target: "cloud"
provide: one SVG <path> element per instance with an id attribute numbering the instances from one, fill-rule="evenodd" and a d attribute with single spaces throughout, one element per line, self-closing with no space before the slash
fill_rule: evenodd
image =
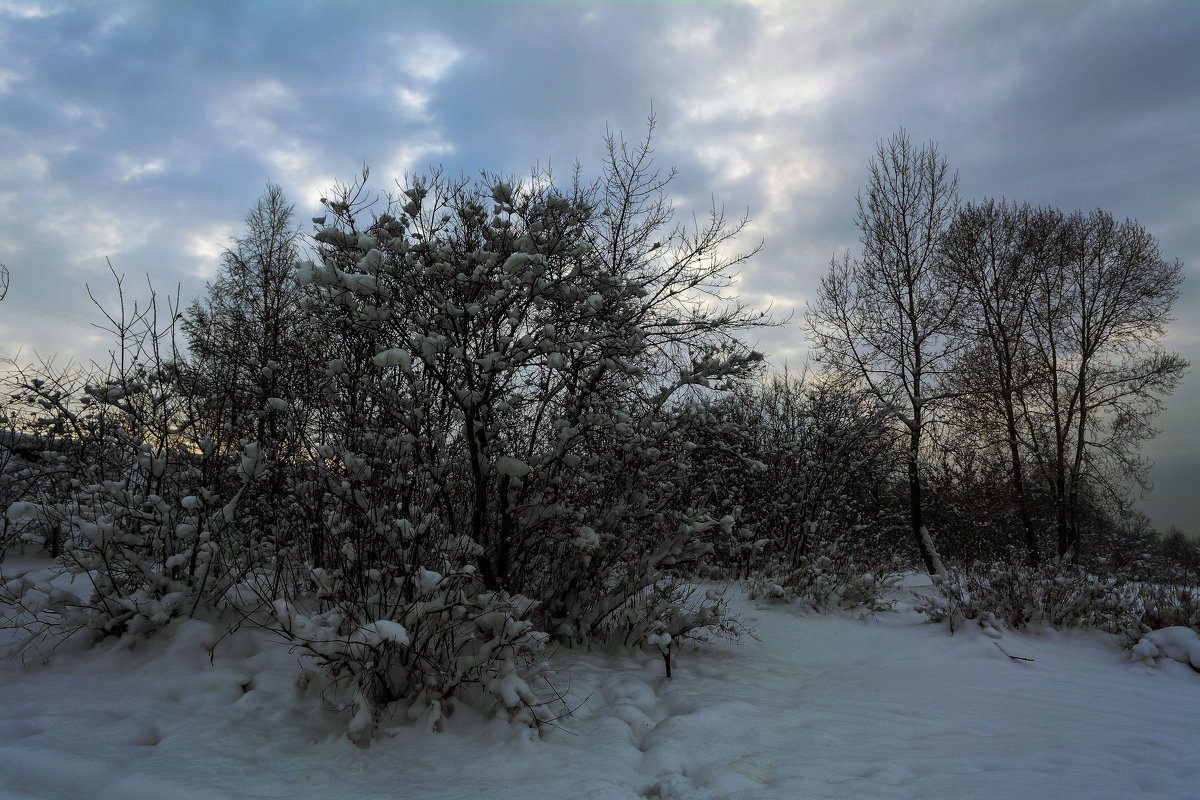
<path id="1" fill-rule="evenodd" d="M 394 90 L 396 102 L 403 112 L 419 115 L 425 115 L 430 99 L 430 94 L 401 86 Z"/>
<path id="2" fill-rule="evenodd" d="M 455 149 L 449 143 L 438 141 L 426 141 L 402 145 L 394 150 L 390 158 L 386 163 L 383 175 L 391 179 L 398 179 L 407 174 L 424 171 L 427 166 L 431 163 L 435 164 L 440 157 L 453 153 Z"/>
<path id="3" fill-rule="evenodd" d="M 130 182 L 146 176 L 154 175 L 164 172 L 166 168 L 166 161 L 160 158 L 144 159 L 128 154 L 119 154 L 117 158 L 118 168 L 121 173 L 120 181 L 125 182 Z"/>
<path id="4" fill-rule="evenodd" d="M 61 2 L 38 2 L 34 0 L 0 0 L 0 17 L 7 17 L 24 20 L 34 20 L 60 13 L 64 10 L 65 4 Z"/>
<path id="5" fill-rule="evenodd" d="M 20 74 L 14 70 L 10 69 L 0 68 L 0 94 L 4 94 L 12 90 L 12 87 L 18 83 L 21 79 Z"/>
<path id="6" fill-rule="evenodd" d="M 220 257 L 229 246 L 235 233 L 230 225 L 217 223 L 200 230 L 189 233 L 187 237 L 187 252 L 192 262 L 191 270 L 194 275 L 206 279 L 210 279 L 216 276 Z"/>
<path id="7" fill-rule="evenodd" d="M 401 37 L 391 37 L 391 43 L 400 53 L 399 64 L 404 73 L 425 83 L 436 83 L 444 79 L 462 56 L 461 50 L 451 42 L 439 35 L 430 35 L 426 33 L 414 37 L 417 41 L 406 41 Z"/>
<path id="8" fill-rule="evenodd" d="M 227 85 L 210 101 L 209 116 L 218 130 L 224 135 L 226 144 L 235 148 L 251 147 L 255 148 L 270 147 L 281 130 L 276 118 L 286 113 L 298 111 L 300 106 L 294 90 L 276 77 L 265 76 L 252 79 L 246 83 Z"/>
<path id="9" fill-rule="evenodd" d="M 94 316 L 80 281 L 107 282 L 105 256 L 120 270 L 195 295 L 268 179 L 282 184 L 306 221 L 325 190 L 371 164 L 373 188 L 390 188 L 392 178 L 442 162 L 450 174 L 488 170 L 525 175 L 536 161 L 564 178 L 577 157 L 590 178 L 602 165 L 605 125 L 637 139 L 653 103 L 658 166 L 680 168 L 671 192 L 684 222 L 716 205 L 753 218 L 739 245 L 766 244 L 737 281 L 742 298 L 799 316 L 832 255 L 857 248 L 854 199 L 875 144 L 903 125 L 916 140 L 936 139 L 959 172 L 964 197 L 1001 196 L 1070 209 L 1100 207 L 1141 220 L 1189 272 L 1170 343 L 1196 360 L 1200 339 L 1200 187 L 1200 53 L 1200 8 L 1188 0 L 1086 4 L 1021 0 L 985 5 L 939 0 L 886 4 L 760 0 L 750 2 L 345 4 L 323 3 L 60 3 L 0 0 L 0 260 L 13 268 L 14 285 L 0 321 L 5 339 L 78 353 L 103 344 L 87 324 Z M 796 364 L 805 354 L 804 334 L 794 324 L 761 332 L 761 347 Z M 1189 386 L 1169 404 L 1164 441 L 1183 441 L 1196 398 Z"/>

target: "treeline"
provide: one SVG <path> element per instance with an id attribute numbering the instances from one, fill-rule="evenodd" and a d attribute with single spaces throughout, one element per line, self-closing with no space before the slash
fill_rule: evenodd
<path id="1" fill-rule="evenodd" d="M 933 462 L 956 486 L 1003 500 L 995 506 L 969 502 L 966 520 L 946 507 L 956 528 L 978 516 L 1016 515 L 1029 564 L 1036 566 L 1046 553 L 1077 560 L 1085 553 L 1085 532 L 1111 523 L 1125 505 L 1128 485 L 1148 489 L 1147 472 L 1138 447 L 1155 432 L 1150 424 L 1189 366 L 1183 358 L 1160 347 L 1182 279 L 1182 264 L 1162 259 L 1157 240 L 1135 221 L 1116 222 L 1107 211 L 1071 212 L 989 200 L 959 206 L 956 176 L 933 143 L 917 149 L 902 131 L 878 147 L 857 205 L 862 254 L 834 260 L 806 319 L 816 358 L 827 369 L 860 387 L 891 414 L 906 440 L 910 530 L 929 572 L 943 573 L 934 537 L 926 524 L 925 493 Z M 1053 524 L 1038 518 L 1049 508 Z M 1052 530 L 1051 549 L 1042 539 Z"/>
<path id="2" fill-rule="evenodd" d="M 103 315 L 116 343 L 106 370 L 16 364 L 7 374 L 3 463 L 4 549 L 43 546 L 76 581 L 66 585 L 4 570 L 5 620 L 23 629 L 26 648 L 71 632 L 118 636 L 151 634 L 177 616 L 232 614 L 270 628 L 307 652 L 355 696 L 351 735 L 365 742 L 382 713 L 399 703 L 436 721 L 463 700 L 536 724 L 563 712 L 545 664 L 549 645 L 633 646 L 661 653 L 669 676 L 673 652 L 690 643 L 741 632 L 718 591 L 696 589 L 696 578 L 747 578 L 756 593 L 880 609 L 896 574 L 923 563 L 952 594 L 956 565 L 1029 562 L 1185 583 L 1195 580 L 1196 548 L 1180 535 L 1164 542 L 1125 505 L 1121 481 L 1138 476 L 1136 446 L 1185 364 L 1156 350 L 1180 277 L 1137 224 L 988 202 L 958 209 L 943 163 L 898 138 L 881 149 L 859 209 L 864 255 L 835 263 L 807 320 L 818 359 L 807 373 L 770 375 L 743 338 L 771 320 L 734 300 L 727 290 L 748 253 L 730 249 L 745 224 L 717 211 L 693 227 L 677 225 L 647 137 L 633 144 L 610 135 L 602 177 L 560 184 L 543 172 L 524 182 L 488 174 L 473 182 L 433 173 L 380 198 L 368 193 L 367 177 L 332 189 L 306 238 L 280 188 L 272 186 L 249 213 L 206 296 L 188 305 L 124 296 Z"/>

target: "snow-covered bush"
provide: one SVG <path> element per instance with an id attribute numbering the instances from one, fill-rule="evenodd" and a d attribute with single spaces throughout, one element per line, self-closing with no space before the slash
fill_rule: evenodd
<path id="1" fill-rule="evenodd" d="M 799 601 L 821 611 L 837 605 L 883 608 L 894 575 L 905 565 L 886 524 L 887 498 L 880 490 L 898 464 L 880 413 L 847 384 L 786 373 L 762 384 L 742 386 L 714 406 L 712 413 L 719 424 L 711 424 L 694 469 L 702 498 L 723 513 L 727 524 L 714 534 L 714 562 L 721 574 L 743 577 L 752 595 Z"/>
<path id="2" fill-rule="evenodd" d="M 903 563 L 898 557 L 873 559 L 867 562 L 859 561 L 847 552 L 844 556 L 835 540 L 803 558 L 799 566 L 789 570 L 761 570 L 745 579 L 749 597 L 800 603 L 816 611 L 825 612 L 834 609 L 861 609 L 870 613 L 892 609 L 895 600 L 890 596 L 898 586 Z"/>
<path id="3" fill-rule="evenodd" d="M 240 454 L 218 453 L 195 437 L 193 402 L 183 389 L 171 323 L 160 329 L 153 294 L 147 306 L 126 308 L 121 279 L 116 279 L 120 310 L 105 314 L 117 341 L 108 370 L 55 371 L 47 364 L 14 370 L 9 379 L 19 381 L 16 409 L 35 407 L 42 413 L 29 427 L 47 444 L 30 479 L 36 484 L 51 482 L 35 502 L 25 501 L 47 533 L 44 544 L 58 565 L 39 586 L 25 586 L 29 578 L 19 580 L 22 597 L 6 583 L 18 610 L 8 621 L 29 631 L 89 631 L 97 635 L 151 634 L 173 618 L 217 605 L 250 565 L 249 555 L 262 549 L 250 530 L 233 535 L 238 503 L 250 483 L 250 476 L 235 474 Z M 53 603 L 28 603 L 21 598 L 31 592 L 53 598 Z M 57 575 L 70 575 L 71 590 L 62 589 Z M 248 443 L 240 455 L 243 466 L 255 447 Z M 20 516 L 10 504 L 6 517 Z"/>
<path id="4" fill-rule="evenodd" d="M 731 536 L 737 521 L 712 494 L 698 455 L 727 425 L 712 409 L 721 396 L 756 375 L 762 356 L 739 343 L 740 330 L 767 322 L 725 295 L 743 255 L 729 248 L 746 221 L 728 222 L 718 210 L 694 230 L 674 224 L 664 190 L 672 176 L 653 170 L 649 137 L 635 145 L 611 135 L 601 178 L 560 187 L 544 172 L 524 183 L 491 175 L 476 183 L 434 175 L 413 179 L 382 204 L 366 195 L 365 180 L 333 189 L 311 240 L 311 259 L 300 261 L 290 207 L 274 187 L 247 218 L 249 234 L 226 253 L 207 303 L 193 304 L 183 322 L 191 353 L 175 348 L 174 319 L 160 326 L 153 305 L 105 316 L 118 342 L 110 371 L 90 379 L 82 396 L 104 418 L 69 486 L 53 505 L 66 527 L 61 564 L 91 591 L 63 605 L 48 589 L 12 584 L 31 605 L 105 634 L 152 633 L 175 616 L 233 604 L 317 659 L 355 694 L 352 736 L 363 741 L 392 704 L 442 714 L 464 698 L 529 723 L 560 714 L 537 687 L 546 642 L 645 647 L 653 635 L 668 655 L 678 644 L 736 632 L 719 597 L 699 596 L 687 588 L 717 538 Z"/>
<path id="5" fill-rule="evenodd" d="M 855 561 L 863 572 L 890 562 L 897 550 L 886 534 L 885 513 L 890 499 L 884 491 L 900 464 L 883 415 L 854 388 L 828 379 L 786 373 L 761 386 L 743 388 L 721 411 L 739 426 L 742 438 L 736 447 L 759 468 L 720 476 L 740 510 L 739 523 L 756 531 L 755 543 L 762 552 L 756 566 L 778 573 L 811 568 L 821 556 L 835 556 L 839 562 Z"/>
<path id="6" fill-rule="evenodd" d="M 348 683 L 356 710 L 350 724 L 350 737 L 363 744 L 390 705 L 399 701 L 412 717 L 421 716 L 436 729 L 460 700 L 504 714 L 511 720 L 534 724 L 560 714 L 552 686 L 538 683 L 544 677 L 547 634 L 536 631 L 529 619 L 535 603 L 522 596 L 484 590 L 474 569 L 447 562 L 445 574 L 421 568 L 406 577 L 378 570 L 312 569 L 312 591 L 275 602 L 275 628 L 310 654 L 337 683 Z"/>
<path id="7" fill-rule="evenodd" d="M 1141 584 L 1139 594 L 1141 615 L 1140 620 L 1142 627 L 1149 630 L 1179 626 L 1188 626 L 1200 632 L 1200 588 L 1184 586 L 1167 586 L 1156 584 Z"/>
<path id="8" fill-rule="evenodd" d="M 0 434 L 0 503 L 7 511 L 4 515 L 5 546 L 0 552 L 0 561 L 12 545 L 39 547 L 53 557 L 60 555 L 67 529 L 60 505 L 80 483 L 83 465 L 109 466 L 110 455 L 102 445 L 106 437 L 112 434 L 107 407 L 94 402 L 86 390 L 94 376 L 72 362 L 62 367 L 45 359 L 27 365 L 12 360 L 0 366 L 0 390 L 4 398 L 4 429 Z"/>
<path id="9" fill-rule="evenodd" d="M 33 546 L 57 556 L 61 545 L 63 527 L 54 498 L 62 497 L 66 490 L 64 476 L 68 456 L 55 450 L 52 443 L 41 437 L 12 429 L 0 432 L 0 509 L 4 509 L 0 522 L 0 564 L 11 550 Z"/>
<path id="10" fill-rule="evenodd" d="M 1200 674 L 1200 636 L 1194 628 L 1183 626 L 1171 626 L 1148 631 L 1131 649 L 1131 654 L 1134 659 L 1154 665 L 1160 660 L 1170 659 L 1187 665 Z"/>
<path id="11" fill-rule="evenodd" d="M 258 584 L 259 595 L 272 598 L 286 635 L 326 660 L 335 674 L 357 674 L 366 714 L 379 716 L 378 698 L 427 703 L 461 695 L 463 685 L 509 686 L 511 674 L 530 684 L 543 633 L 563 643 L 641 646 L 660 624 L 680 641 L 724 630 L 723 605 L 674 588 L 712 551 L 709 537 L 729 527 L 697 488 L 692 462 L 716 423 L 712 399 L 753 375 L 761 356 L 738 343 L 737 330 L 764 321 L 722 295 L 743 255 L 726 252 L 741 223 L 729 224 L 718 211 L 696 231 L 674 226 L 663 190 L 670 178 L 653 170 L 648 139 L 635 146 L 610 136 L 606 169 L 598 182 L 561 188 L 545 173 L 526 183 L 492 176 L 475 183 L 433 175 L 413 179 L 381 208 L 367 196 L 363 180 L 332 192 L 314 235 L 314 255 L 294 273 L 325 361 L 307 398 L 281 398 L 311 410 L 304 432 L 310 475 L 292 488 L 295 506 L 318 510 L 300 535 L 279 538 L 279 573 L 292 577 L 288 592 Z M 355 632 L 378 623 L 402 626 L 409 643 L 365 647 Z M 492 620 L 504 607 L 522 635 L 498 646 L 476 620 Z M 336 638 L 293 620 L 335 619 Z M 418 590 L 427 575 L 440 575 L 433 596 Z M 523 709 L 538 709 L 532 695 L 518 695 Z"/>
<path id="12" fill-rule="evenodd" d="M 724 594 L 716 589 L 701 590 L 697 585 L 666 577 L 639 597 L 630 600 L 621 611 L 627 620 L 626 639 L 628 643 L 640 643 L 644 649 L 657 653 L 664 659 L 665 677 L 672 678 L 673 655 L 687 648 L 698 648 L 716 639 L 736 640 L 750 632 L 739 619 L 729 613 Z"/>
<path id="13" fill-rule="evenodd" d="M 948 623 L 952 631 L 965 621 L 996 620 L 1018 630 L 1036 621 L 1058 627 L 1093 627 L 1116 633 L 1139 630 L 1141 605 L 1138 586 L 1114 577 L 1102 578 L 1077 565 L 1061 562 L 1035 568 L 998 561 L 992 564 L 976 564 L 970 569 L 952 568 L 944 580 L 936 582 L 932 590 L 924 596 L 920 609 L 933 621 Z"/>

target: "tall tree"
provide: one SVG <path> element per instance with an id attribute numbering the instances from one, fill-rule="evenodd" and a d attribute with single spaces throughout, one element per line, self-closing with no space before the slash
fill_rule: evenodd
<path id="1" fill-rule="evenodd" d="M 218 276 L 209 286 L 206 298 L 192 302 L 182 326 L 187 337 L 199 395 L 207 405 L 208 432 L 215 443 L 228 447 L 242 438 L 261 443 L 270 458 L 283 455 L 285 418 L 278 398 L 301 398 L 311 381 L 307 374 L 314 359 L 312 338 L 304 333 L 308 318 L 300 307 L 301 288 L 294 280 L 300 234 L 293 221 L 294 210 L 279 186 L 271 183 L 245 218 L 245 231 L 221 255 Z"/>
<path id="2" fill-rule="evenodd" d="M 245 217 L 245 231 L 221 254 L 219 270 L 204 299 L 192 303 L 182 324 L 191 356 L 183 375 L 203 456 L 202 469 L 208 481 L 229 480 L 225 457 L 249 443 L 268 468 L 252 489 L 261 496 L 246 505 L 254 514 L 241 525 L 248 547 L 267 540 L 279 544 L 302 544 L 315 564 L 323 561 L 324 529 L 310 523 L 321 518 L 320 502 L 298 503 L 299 494 L 287 491 L 289 470 L 300 470 L 311 461 L 311 443 L 306 431 L 317 421 L 315 397 L 316 371 L 325 347 L 301 301 L 306 290 L 294 280 L 301 235 L 293 220 L 293 208 L 278 185 L 270 184 Z"/>
<path id="3" fill-rule="evenodd" d="M 982 409 L 983 419 L 969 414 L 973 441 L 986 434 L 991 419 L 1001 425 L 1001 437 L 1008 451 L 1009 471 L 1029 562 L 1035 566 L 1041 558 L 1038 537 L 1033 522 L 1022 449 L 1019 391 L 1030 380 L 1026 336 L 1033 303 L 1035 278 L 1044 274 L 1044 263 L 1063 216 L 1058 211 L 1013 205 L 989 199 L 977 204 L 969 204 L 961 211 L 943 239 L 943 266 L 949 279 L 963 288 L 964 301 L 959 320 L 961 334 L 968 343 L 956 372 L 964 391 L 965 405 Z"/>
<path id="4" fill-rule="evenodd" d="M 1163 260 L 1157 240 L 1135 221 L 1116 222 L 1108 212 L 1097 210 L 1090 213 L 1076 212 L 1063 220 L 1035 284 L 1035 312 L 1027 332 L 1031 352 L 1043 379 L 1031 382 L 1020 393 L 1029 437 L 1055 502 L 1059 555 L 1078 557 L 1081 543 L 1079 510 L 1088 493 L 1117 495 L 1125 478 L 1146 486 L 1145 466 L 1138 454 L 1138 445 L 1155 433 L 1149 421 L 1162 409 L 1162 399 L 1174 390 L 1189 364 L 1185 359 L 1160 347 L 1182 279 L 1182 263 Z"/>
<path id="5" fill-rule="evenodd" d="M 828 369 L 856 378 L 902 424 L 906 434 L 907 474 L 911 533 L 926 568 L 931 574 L 945 574 L 935 544 L 924 523 L 920 467 L 922 450 L 939 402 L 944 399 L 943 384 L 957 342 L 951 335 L 961 289 L 937 268 L 940 240 L 958 208 L 957 179 L 933 142 L 916 149 L 903 129 L 879 145 L 869 165 L 867 185 L 857 198 L 861 256 L 834 260 L 807 315 L 807 326 L 818 360 Z"/>

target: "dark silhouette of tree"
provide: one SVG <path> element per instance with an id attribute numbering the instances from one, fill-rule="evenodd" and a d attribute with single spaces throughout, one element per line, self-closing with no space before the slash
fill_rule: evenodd
<path id="1" fill-rule="evenodd" d="M 1182 279 L 1182 264 L 1163 260 L 1157 240 L 1134 220 L 1117 223 L 1109 213 L 1097 210 L 1090 213 L 1076 212 L 1063 220 L 1035 278 L 1033 309 L 1026 336 L 1036 378 L 1022 386 L 1018 393 L 1032 451 L 1054 498 L 1059 556 L 1079 556 L 1081 504 L 1089 494 L 1118 496 L 1122 479 L 1130 479 L 1147 488 L 1146 470 L 1137 447 L 1156 433 L 1150 423 L 1189 365 L 1185 359 L 1160 347 Z"/>
<path id="2" fill-rule="evenodd" d="M 276 451 L 286 446 L 281 435 L 285 418 L 270 402 L 272 398 L 302 396 L 308 368 L 318 354 L 312 351 L 313 339 L 306 333 L 306 317 L 300 306 L 301 291 L 293 276 L 299 253 L 300 232 L 293 222 L 293 210 L 279 186 L 272 183 L 245 218 L 245 233 L 221 254 L 218 276 L 209 286 L 206 298 L 192 302 L 182 326 L 199 383 L 196 387 L 210 404 L 211 437 L 225 445 L 244 438 L 268 446 L 268 458 L 290 455 Z"/>
<path id="3" fill-rule="evenodd" d="M 268 535 L 273 542 L 289 542 L 298 536 L 308 543 L 309 556 L 319 564 L 323 555 L 323 531 L 311 522 L 321 517 L 318 504 L 301 505 L 288 498 L 286 474 L 310 458 L 311 442 L 306 430 L 314 424 L 315 407 L 313 389 L 324 346 L 301 302 L 304 292 L 294 278 L 302 235 L 293 220 L 293 208 L 278 185 L 270 184 L 245 217 L 245 231 L 221 254 L 219 269 L 204 298 L 191 303 L 180 326 L 187 339 L 189 358 L 180 372 L 204 454 L 226 455 L 251 442 L 271 467 L 253 489 L 261 495 L 246 507 L 256 509 L 254 526 L 258 532 L 247 531 L 247 536 Z M 225 471 L 223 459 L 204 458 L 204 470 Z"/>
<path id="4" fill-rule="evenodd" d="M 924 524 L 920 467 L 927 434 L 943 398 L 943 388 L 959 341 L 951 335 L 962 289 L 938 268 L 940 241 L 958 207 L 957 179 L 934 143 L 916 149 L 902 130 L 885 143 L 881 142 L 868 168 L 868 183 L 858 198 L 857 224 L 863 249 L 858 257 L 834 260 L 805 319 L 817 360 L 826 368 L 859 381 L 902 425 L 907 435 L 907 471 L 910 528 L 926 569 L 932 574 L 945 573 L 933 540 Z"/>
<path id="5" fill-rule="evenodd" d="M 1042 269 L 1062 218 L 1058 212 L 990 200 L 968 205 L 957 216 L 943 240 L 943 267 L 949 279 L 963 288 L 963 302 L 959 319 L 959 332 L 968 342 L 958 359 L 956 381 L 963 391 L 963 402 L 958 404 L 955 412 L 970 429 L 969 444 L 976 445 L 992 436 L 998 422 L 1001 429 L 998 436 L 1007 448 L 1009 471 L 1029 562 L 1036 567 L 1041 555 L 1032 513 L 1024 461 L 1026 454 L 1022 446 L 1018 392 L 1032 379 L 1026 338 L 1033 302 L 1034 281 Z"/>

